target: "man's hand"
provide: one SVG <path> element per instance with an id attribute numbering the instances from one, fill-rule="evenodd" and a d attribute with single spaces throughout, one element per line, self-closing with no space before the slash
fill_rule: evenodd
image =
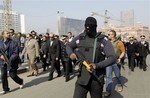
<path id="1" fill-rule="evenodd" d="M 43 58 L 46 58 L 46 55 L 44 53 Z"/>
<path id="2" fill-rule="evenodd" d="M 77 57 L 75 53 L 72 53 L 70 56 L 71 59 L 73 60 L 77 59 Z"/>
<path id="3" fill-rule="evenodd" d="M 58 59 L 58 57 L 56 57 L 56 62 Z"/>
<path id="4" fill-rule="evenodd" d="M 5 60 L 5 59 L 3 55 L 0 55 L 0 60 L 1 58 L 4 62 Z"/>
<path id="5" fill-rule="evenodd" d="M 136 56 L 139 56 L 139 53 L 135 53 Z"/>
<path id="6" fill-rule="evenodd" d="M 121 62 L 121 59 L 119 57 L 117 60 L 117 64 Z"/>

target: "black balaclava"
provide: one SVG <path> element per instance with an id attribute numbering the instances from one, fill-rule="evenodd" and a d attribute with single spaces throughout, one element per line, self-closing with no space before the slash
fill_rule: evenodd
<path id="1" fill-rule="evenodd" d="M 87 17 L 85 23 L 85 31 L 88 36 L 92 38 L 96 36 L 97 32 L 96 34 L 97 23 L 96 19 L 92 17 Z"/>

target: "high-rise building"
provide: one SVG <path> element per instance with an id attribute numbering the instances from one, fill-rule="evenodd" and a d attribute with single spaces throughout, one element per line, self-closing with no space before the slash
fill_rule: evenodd
<path id="1" fill-rule="evenodd" d="M 121 11 L 120 16 L 121 19 L 125 21 L 121 23 L 121 26 L 133 26 L 134 24 L 134 10 L 127 10 L 125 11 Z"/>
<path id="2" fill-rule="evenodd" d="M 72 35 L 77 35 L 82 32 L 83 32 L 84 28 L 84 26 L 85 20 L 76 19 L 61 17 L 59 16 L 57 21 L 58 27 L 58 33 L 57 31 L 58 35 L 63 35 L 69 33 L 67 32 L 71 32 L 74 34 Z"/>
<path id="3" fill-rule="evenodd" d="M 25 33 L 25 22 L 24 15 L 17 12 L 15 11 L 10 12 L 12 13 L 12 29 L 13 29 L 17 32 Z M 0 12 L 0 34 L 4 29 L 4 24 L 3 15 L 3 11 L 1 7 Z"/>

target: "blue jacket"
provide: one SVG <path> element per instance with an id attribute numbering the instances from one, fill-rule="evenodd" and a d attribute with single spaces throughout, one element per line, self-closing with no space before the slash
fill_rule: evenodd
<path id="1" fill-rule="evenodd" d="M 11 65 L 10 64 L 11 68 L 15 69 L 19 68 L 18 67 L 19 60 L 18 62 L 19 58 L 19 48 L 16 42 L 11 39 L 9 39 L 7 43 L 6 48 L 4 48 L 4 43 L 3 39 L 1 40 L 0 41 L 0 49 L 4 51 L 4 52 L 7 51 L 7 57 Z M 0 68 L 5 62 L 4 61 L 0 59 Z M 0 54 L 1 56 L 1 52 Z"/>

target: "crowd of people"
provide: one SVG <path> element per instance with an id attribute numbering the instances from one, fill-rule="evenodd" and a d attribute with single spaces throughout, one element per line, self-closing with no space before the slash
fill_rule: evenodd
<path id="1" fill-rule="evenodd" d="M 72 98 L 86 98 L 88 90 L 92 98 L 102 98 L 103 89 L 104 83 L 106 86 L 106 91 L 104 94 L 105 97 L 110 97 L 112 90 L 113 79 L 112 72 L 114 71 L 117 81 L 116 87 L 118 92 L 123 92 L 123 86 L 121 78 L 121 68 L 123 67 L 125 58 L 127 53 L 128 64 L 128 68 L 133 72 L 135 67 L 138 67 L 144 71 L 148 70 L 147 69 L 146 60 L 147 55 L 150 53 L 149 47 L 149 43 L 145 40 L 146 36 L 143 34 L 140 35 L 141 40 L 137 41 L 134 36 L 130 36 L 128 42 L 123 42 L 117 35 L 116 30 L 109 30 L 108 35 L 104 35 L 96 32 L 97 24 L 96 19 L 92 17 L 88 17 L 85 22 L 85 31 L 77 36 L 73 36 L 73 35 L 70 31 L 65 35 L 58 36 L 53 33 L 49 33 L 37 35 L 38 34 L 34 30 L 28 33 L 24 38 L 20 32 L 15 35 L 15 30 L 11 29 L 8 31 L 2 31 L 2 38 L 0 41 L 0 63 L 2 86 L 3 90 L 0 94 L 4 94 L 10 91 L 7 78 L 7 71 L 9 71 L 9 75 L 15 82 L 19 84 L 21 90 L 25 84 L 23 80 L 17 74 L 18 65 L 22 63 L 26 60 L 28 61 L 29 71 L 27 77 L 38 76 L 39 74 L 39 69 L 37 65 L 38 62 L 42 62 L 43 71 L 49 70 L 48 82 L 54 79 L 54 73 L 56 69 L 57 74 L 56 78 L 64 75 L 66 83 L 70 80 L 70 74 L 74 72 L 78 72 L 78 78 L 75 86 L 74 97 Z M 93 56 L 89 56 L 90 53 Z M 75 67 L 79 68 L 75 70 Z M 3 50 L 4 54 L 1 52 Z M 106 78 L 106 81 L 103 80 Z"/>

